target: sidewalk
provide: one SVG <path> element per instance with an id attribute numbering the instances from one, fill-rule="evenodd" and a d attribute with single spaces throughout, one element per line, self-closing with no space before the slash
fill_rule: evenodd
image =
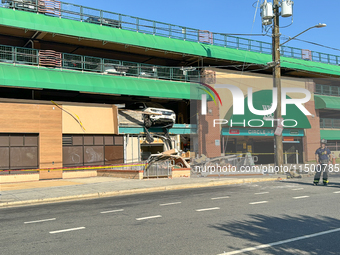
<path id="1" fill-rule="evenodd" d="M 169 190 L 184 189 L 206 187 L 226 185 L 249 183 L 256 182 L 273 181 L 282 179 L 286 179 L 286 175 L 276 175 L 250 176 L 244 176 L 217 178 L 189 178 L 167 179 L 147 179 L 141 180 L 127 179 L 108 177 L 96 177 L 84 178 L 36 181 L 21 183 L 0 184 L 0 189 L 1 193 L 0 200 L 0 208 L 4 207 L 36 204 L 54 202 L 88 199 L 94 198 L 115 196 L 120 195 L 144 193 Z"/>

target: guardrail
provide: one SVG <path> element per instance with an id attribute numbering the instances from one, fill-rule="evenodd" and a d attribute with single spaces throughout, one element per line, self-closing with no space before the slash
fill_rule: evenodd
<path id="1" fill-rule="evenodd" d="M 340 87 L 336 86 L 327 85 L 317 84 L 316 83 L 315 92 L 313 93 L 323 95 L 337 96 L 340 96 Z"/>
<path id="2" fill-rule="evenodd" d="M 320 128 L 329 128 L 340 129 L 340 119 L 323 118 L 320 118 Z"/>
<path id="3" fill-rule="evenodd" d="M 209 31 L 196 29 L 183 26 L 175 25 L 137 17 L 121 14 L 64 2 L 51 0 L 52 1 L 44 0 L 3 0 L 4 3 L 0 5 L 0 7 L 17 9 L 26 11 L 43 13 L 50 16 L 57 16 L 63 18 L 69 19 L 122 29 L 148 34 L 156 35 L 180 40 L 197 42 L 238 49 L 251 51 L 268 54 L 272 54 L 272 44 L 265 42 L 233 36 L 221 33 L 214 33 Z M 340 56 L 287 46 L 281 46 L 281 55 L 287 57 L 337 65 L 340 65 Z"/>
<path id="4" fill-rule="evenodd" d="M 55 68 L 68 69 L 117 75 L 142 77 L 143 78 L 148 78 L 172 80 L 188 82 L 200 82 L 200 70 L 198 70 L 194 67 L 169 67 L 153 65 L 148 64 L 117 60 L 87 56 L 56 52 L 51 50 L 41 50 L 17 47 L 4 45 L 0 45 L 0 62 L 29 65 L 55 67 Z"/>

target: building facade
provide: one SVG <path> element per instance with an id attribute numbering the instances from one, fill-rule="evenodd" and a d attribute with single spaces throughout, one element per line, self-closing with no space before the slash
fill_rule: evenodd
<path id="1" fill-rule="evenodd" d="M 232 119 L 242 123 L 243 119 L 232 115 L 232 98 L 230 93 L 217 89 L 223 100 L 222 106 L 208 99 L 207 115 L 200 116 L 201 98 L 192 94 L 192 87 L 201 82 L 209 84 L 231 84 L 239 87 L 247 99 L 247 88 L 252 87 L 258 106 L 263 109 L 270 106 L 270 92 L 272 84 L 271 68 L 265 65 L 271 61 L 271 44 L 219 34 L 159 22 L 56 1 L 54 7 L 43 8 L 37 3 L 28 7 L 13 0 L 14 4 L 4 3 L 0 9 L 0 117 L 2 124 L 0 128 L 0 168 L 5 170 L 12 169 L 34 169 L 105 165 L 143 161 L 150 155 L 168 149 L 163 140 L 164 130 L 156 127 L 150 130 L 156 138 L 152 143 L 146 142 L 146 132 L 140 115 L 133 115 L 121 109 L 124 104 L 134 102 L 156 102 L 176 112 L 176 123 L 169 131 L 173 148 L 184 151 L 192 151 L 191 155 L 213 157 L 235 153 L 252 153 L 259 156 L 259 163 L 273 163 L 273 129 L 269 126 L 229 125 Z M 312 99 L 304 106 L 314 115 L 305 117 L 295 109 L 291 109 L 292 118 L 298 119 L 300 125 L 283 130 L 286 163 L 300 162 L 312 160 L 321 137 L 330 140 L 329 148 L 337 154 L 340 150 L 340 87 L 338 81 L 340 70 L 338 56 L 312 52 L 312 61 L 304 59 L 301 51 L 284 46 L 282 50 L 282 87 L 295 87 L 308 89 L 312 94 Z M 229 124 L 214 126 L 213 119 L 226 119 Z M 243 72 L 238 71 L 238 64 L 249 63 Z M 246 113 L 246 123 L 255 116 Z M 302 95 L 290 93 L 289 98 L 298 98 Z"/>

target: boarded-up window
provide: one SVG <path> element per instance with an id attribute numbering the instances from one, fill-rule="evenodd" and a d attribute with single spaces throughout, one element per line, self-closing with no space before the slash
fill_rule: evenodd
<path id="1" fill-rule="evenodd" d="M 10 150 L 10 156 L 11 154 L 10 161 L 10 165 L 12 169 L 25 168 L 33 168 L 37 167 L 38 164 L 37 159 L 37 147 L 11 147 Z"/>
<path id="2" fill-rule="evenodd" d="M 63 146 L 63 162 L 64 166 L 78 166 L 83 164 L 83 146 Z"/>
<path id="3" fill-rule="evenodd" d="M 104 165 L 104 147 L 102 146 L 85 146 L 84 149 L 84 165 Z"/>
<path id="4" fill-rule="evenodd" d="M 7 169 L 11 168 L 9 166 L 9 147 L 0 147 L 0 169 Z"/>
<path id="5" fill-rule="evenodd" d="M 1 136 L 0 134 L 0 146 L 4 146 L 8 147 L 9 145 L 9 136 Z"/>
<path id="6" fill-rule="evenodd" d="M 105 145 L 114 145 L 113 139 L 115 138 L 112 136 L 105 136 Z"/>
<path id="7" fill-rule="evenodd" d="M 104 137 L 102 136 L 95 136 L 94 139 L 94 144 L 97 145 L 104 145 Z"/>
<path id="8" fill-rule="evenodd" d="M 25 136 L 25 141 L 24 139 L 25 145 L 26 146 L 37 146 L 38 144 L 38 137 L 36 136 L 32 136 L 32 135 L 30 136 Z"/>
<path id="9" fill-rule="evenodd" d="M 38 168 L 39 164 L 38 159 L 38 134 L 0 134 L 0 169 L 19 169 Z"/>
<path id="10" fill-rule="evenodd" d="M 81 136 L 74 136 L 72 137 L 73 145 L 83 145 L 83 137 Z"/>
<path id="11" fill-rule="evenodd" d="M 124 145 L 123 147 L 124 140 L 123 136 L 107 135 L 69 135 L 65 134 L 63 137 L 63 156 L 63 166 L 87 166 L 104 165 L 115 164 L 124 162 Z"/>
<path id="12" fill-rule="evenodd" d="M 24 144 L 24 136 L 22 135 L 11 135 L 10 138 L 10 146 L 23 146 Z"/>
<path id="13" fill-rule="evenodd" d="M 124 142 L 123 136 L 116 136 L 114 137 L 115 145 L 123 145 L 123 140 Z"/>
<path id="14" fill-rule="evenodd" d="M 92 136 L 84 136 L 84 145 L 93 145 L 94 141 L 94 137 Z"/>
<path id="15" fill-rule="evenodd" d="M 124 162 L 124 153 L 123 146 L 105 146 L 105 164 L 108 165 L 112 164 L 116 164 Z"/>

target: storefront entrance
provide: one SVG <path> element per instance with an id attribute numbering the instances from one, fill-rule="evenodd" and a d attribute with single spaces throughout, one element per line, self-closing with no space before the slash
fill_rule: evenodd
<path id="1" fill-rule="evenodd" d="M 241 154 L 250 153 L 258 158 L 257 162 L 254 164 L 274 164 L 274 136 L 268 131 L 254 132 L 258 130 L 252 130 L 248 129 L 246 130 L 248 135 L 242 135 L 243 130 L 239 129 L 240 130 L 233 129 L 230 133 L 228 128 L 228 135 L 223 135 L 223 146 L 222 150 L 226 155 L 235 154 Z M 302 136 L 283 136 L 283 159 L 285 164 L 303 163 L 303 155 Z M 286 130 L 285 134 L 295 134 L 295 132 Z M 222 130 L 222 134 L 227 132 Z M 258 134 L 255 136 L 251 135 L 253 134 Z M 300 135 L 300 132 L 296 133 Z M 263 136 L 259 135 L 263 133 Z M 301 131 L 301 135 L 303 134 Z"/>

